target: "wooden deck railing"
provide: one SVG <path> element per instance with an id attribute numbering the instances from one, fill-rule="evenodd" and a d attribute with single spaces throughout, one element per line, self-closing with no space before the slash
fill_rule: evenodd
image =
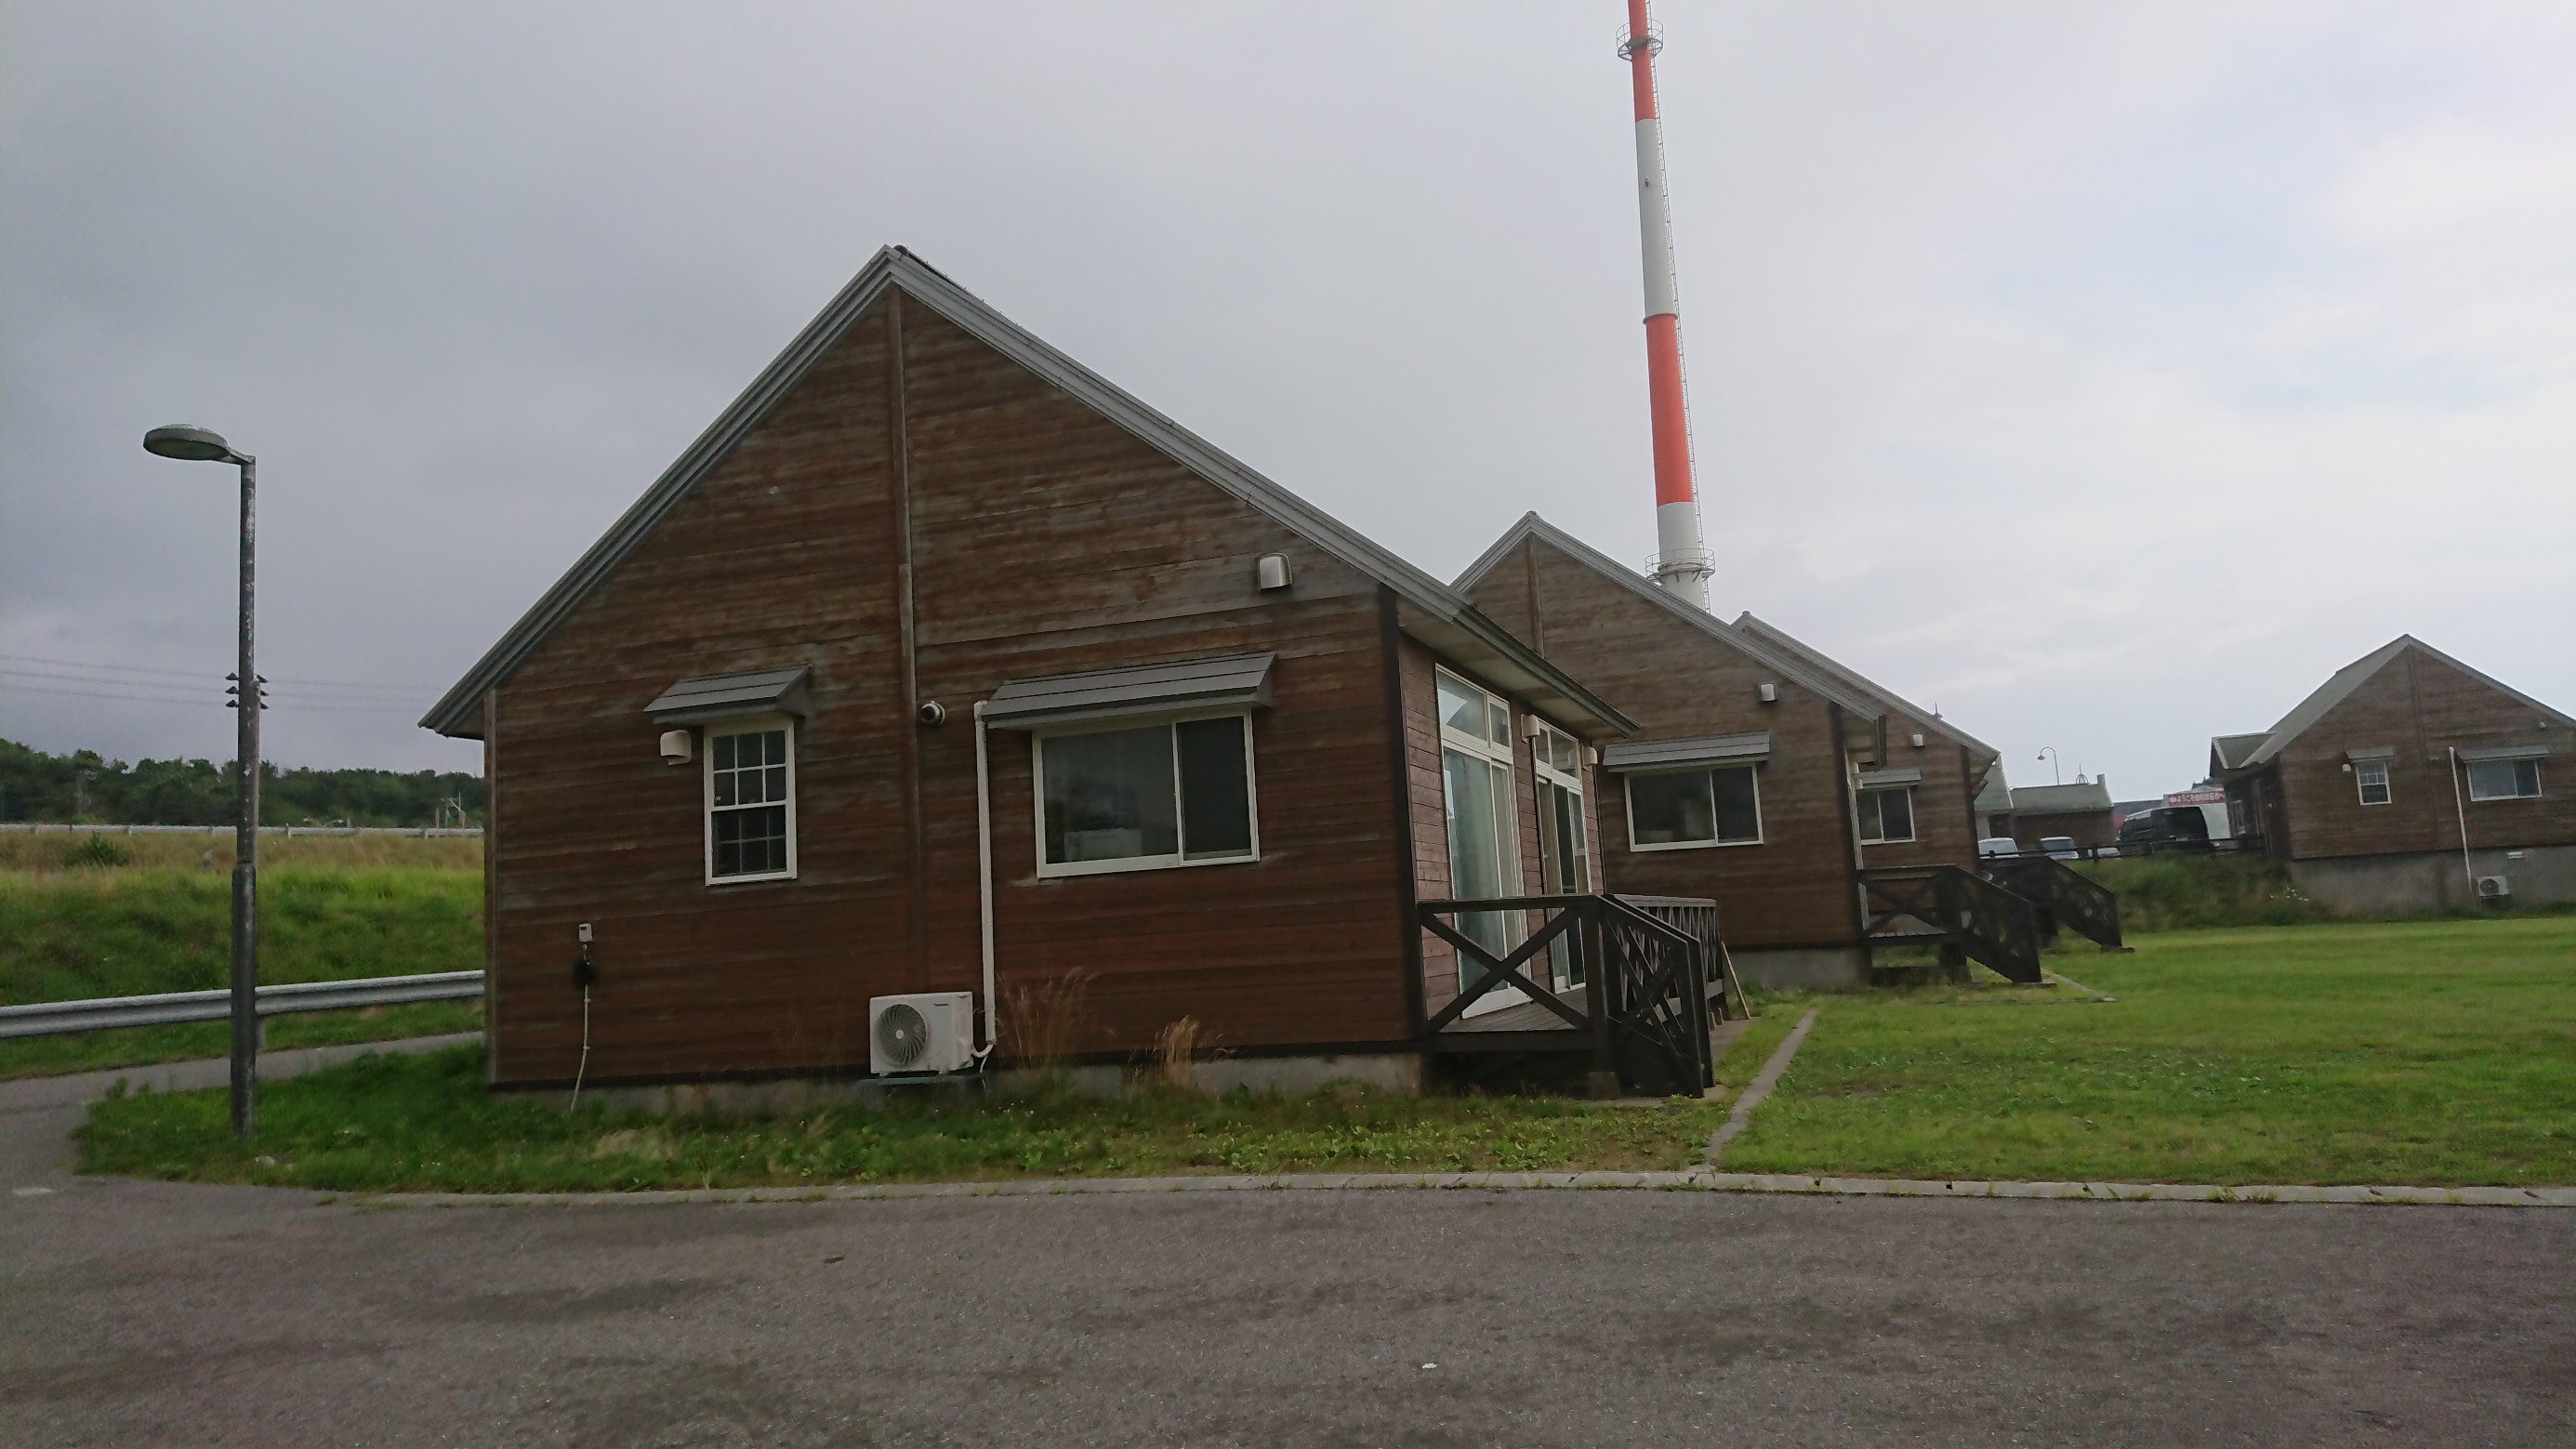
<path id="1" fill-rule="evenodd" d="M 2067 928 L 2108 949 L 2123 948 L 2119 899 L 2115 892 L 2059 860 L 2044 855 L 1991 858 L 1981 863 L 1983 875 L 2035 904 L 2041 911 L 2040 927 L 2044 936 L 2053 935 L 2057 927 Z"/>
<path id="2" fill-rule="evenodd" d="M 1460 961 L 1462 990 L 1425 1022 L 1426 1037 L 1435 1050 L 1501 1049 L 1579 1051 L 1590 1055 L 1595 1070 L 1615 1073 L 1625 1091 L 1655 1095 L 1696 1094 L 1715 1083 L 1710 1048 L 1710 955 L 1695 927 L 1672 923 L 1646 907 L 1606 894 L 1421 901 L 1416 912 L 1420 926 L 1455 949 Z M 1527 973 L 1560 939 L 1576 942 L 1584 969 L 1581 987 L 1561 993 Z M 1479 915 L 1535 920 L 1521 941 L 1500 955 L 1462 928 L 1459 917 Z M 1526 1002 L 1510 1009 L 1519 1020 L 1508 1030 L 1466 1017 L 1469 1008 L 1504 989 L 1516 989 Z M 1708 908 L 1707 930 L 1714 932 L 1714 905 L 1706 901 L 1657 900 L 1655 909 Z"/>
<path id="3" fill-rule="evenodd" d="M 2034 985 L 2043 979 L 2038 911 L 2031 901 L 1977 874 L 1951 864 L 1866 870 L 1861 873 L 1867 947 L 1882 948 L 1920 944 L 1949 947 L 2017 982 Z"/>

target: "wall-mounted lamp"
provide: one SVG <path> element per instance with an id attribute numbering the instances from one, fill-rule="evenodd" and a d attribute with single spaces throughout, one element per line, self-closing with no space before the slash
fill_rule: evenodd
<path id="1" fill-rule="evenodd" d="M 659 750 L 666 763 L 677 766 L 689 763 L 694 755 L 694 733 L 687 729 L 676 729 L 662 732 L 659 738 Z"/>
<path id="2" fill-rule="evenodd" d="M 918 705 L 916 713 L 918 721 L 924 727 L 936 728 L 944 724 L 949 714 L 943 704 L 935 700 L 925 700 Z"/>

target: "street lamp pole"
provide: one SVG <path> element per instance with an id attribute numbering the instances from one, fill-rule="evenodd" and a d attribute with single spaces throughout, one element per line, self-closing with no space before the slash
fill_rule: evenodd
<path id="1" fill-rule="evenodd" d="M 2061 759 L 2055 747 L 2044 747 L 2038 757 L 2047 760 L 2052 764 L 2053 783 L 2062 784 Z"/>
<path id="2" fill-rule="evenodd" d="M 235 1136 L 249 1140 L 255 1129 L 259 1024 L 257 1009 L 257 850 L 259 818 L 261 681 L 255 670 L 255 458 L 232 449 L 220 436 L 207 429 L 181 425 L 153 429 L 145 435 L 144 446 L 154 455 L 185 460 L 231 462 L 238 466 L 240 485 L 238 656 L 231 703 L 237 712 L 237 849 L 232 881 L 230 1107 Z"/>

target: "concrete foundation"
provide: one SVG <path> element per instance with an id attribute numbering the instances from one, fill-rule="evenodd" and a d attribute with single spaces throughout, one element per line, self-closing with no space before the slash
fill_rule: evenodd
<path id="1" fill-rule="evenodd" d="M 1773 989 L 1857 989 L 1870 984 L 1871 976 L 1866 954 L 1856 946 L 1827 948 L 1731 950 L 1731 955 L 1738 975 L 1747 985 Z"/>
<path id="2" fill-rule="evenodd" d="M 2340 914 L 2363 916 L 2433 914 L 2492 906 L 2475 896 L 2470 876 L 2505 876 L 2511 890 L 2509 906 L 2540 906 L 2576 901 L 2576 846 L 2560 845 L 2471 851 L 2466 868 L 2457 851 L 2294 860 L 2286 864 L 2293 883 L 2302 893 Z"/>

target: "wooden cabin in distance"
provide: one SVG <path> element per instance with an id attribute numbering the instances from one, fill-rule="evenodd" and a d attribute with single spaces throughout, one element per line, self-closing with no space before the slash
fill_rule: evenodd
<path id="1" fill-rule="evenodd" d="M 2011 899 L 1979 871 L 1973 801 L 1997 753 L 1752 616 L 1732 625 L 1679 599 L 1531 513 L 1507 532 L 1457 580 L 1459 589 L 1538 652 L 1635 717 L 1639 731 L 1604 751 L 1601 865 L 1610 891 L 1714 897 L 1730 951 L 1746 978 L 1773 985 L 1851 985 L 1870 980 L 1872 951 L 1943 936 L 2016 979 L 2039 979 L 2031 902 Z M 2031 872 L 2050 888 L 2099 895 L 2098 889 L 2041 866 Z M 1978 941 L 1977 910 L 2003 921 Z"/>
<path id="2" fill-rule="evenodd" d="M 871 1068 L 871 1001 L 896 994 L 964 993 L 980 1046 L 1016 1054 L 996 991 L 1087 978 L 1067 1048 L 1076 1058 L 1121 1058 L 1184 1016 L 1247 1064 L 1292 1057 L 1327 1073 L 1409 1082 L 1428 1053 L 1507 1044 L 1460 1012 L 1462 938 L 1507 948 L 1534 928 L 1519 914 L 1455 911 L 1429 922 L 1441 898 L 1552 895 L 1597 903 L 1592 753 L 1632 723 L 1451 590 L 1200 440 L 896 248 L 881 252 L 423 720 L 426 727 L 483 743 L 488 784 L 486 1031 L 490 1080 L 508 1088 L 846 1074 Z M 1699 959 L 1695 938 L 1595 903 L 1584 920 L 1630 933 L 1631 960 Z M 1528 1050 L 1563 1046 L 1558 1019 L 1517 1034 Z M 1596 1067 L 1607 1049 L 1598 991 L 1585 999 Z M 1511 988 L 1475 1000 L 1509 1011 Z"/>
<path id="3" fill-rule="evenodd" d="M 2576 719 L 2406 634 L 2332 674 L 2268 731 L 2212 738 L 2209 772 L 2226 791 L 2233 833 L 2285 863 L 2299 890 L 2341 912 L 2432 911 L 2508 900 L 2531 905 L 2576 900 L 2576 785 L 2565 757 L 2576 752 Z"/>

